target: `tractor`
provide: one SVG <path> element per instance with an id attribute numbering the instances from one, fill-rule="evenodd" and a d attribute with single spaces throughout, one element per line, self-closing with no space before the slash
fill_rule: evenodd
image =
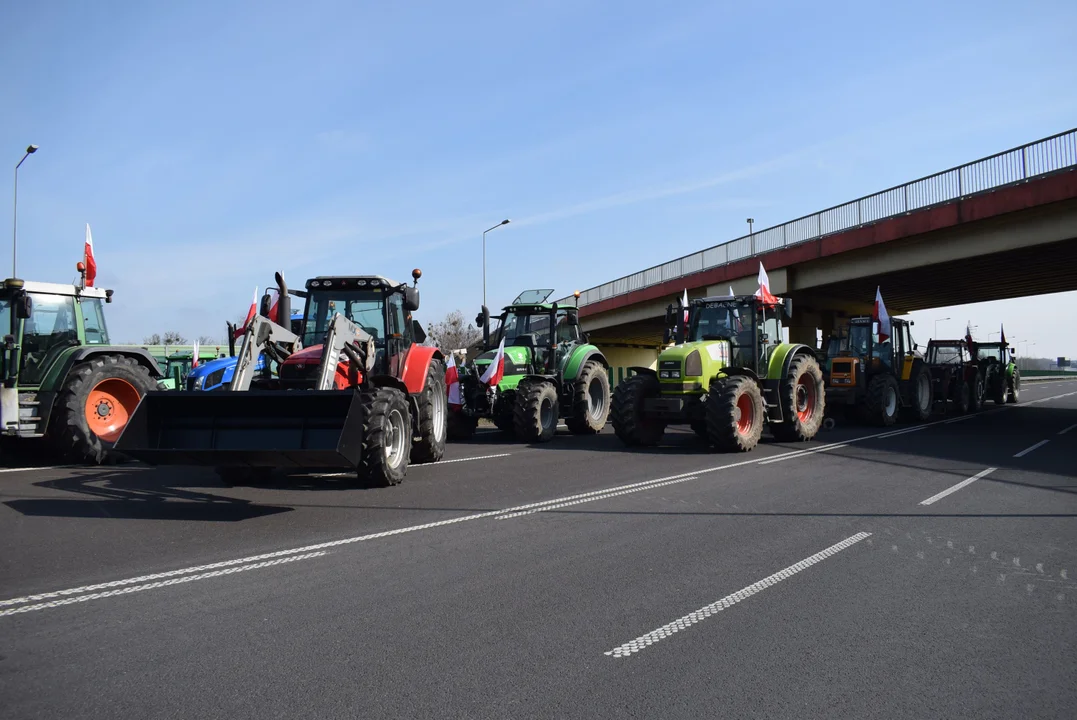
<path id="1" fill-rule="evenodd" d="M 305 299 L 301 333 L 295 333 L 258 313 L 245 328 L 238 348 L 232 380 L 224 392 L 182 391 L 149 393 L 138 407 L 117 445 L 123 452 L 152 465 L 198 465 L 215 467 L 225 485 L 266 479 L 276 467 L 349 469 L 362 483 L 389 486 L 403 482 L 409 462 L 434 462 L 441 458 L 445 447 L 447 399 L 443 359 L 438 349 L 422 345 L 426 334 L 411 314 L 419 308 L 418 280 L 422 271 L 413 270 L 413 287 L 374 275 L 317 277 L 308 280 L 304 291 L 289 290 L 278 272 L 280 317 L 290 317 L 290 294 Z M 260 353 L 280 367 L 277 376 L 255 370 Z"/>
<path id="2" fill-rule="evenodd" d="M 190 370 L 186 377 L 186 388 L 190 390 L 211 391 L 224 390 L 230 385 L 237 363 L 235 341 L 236 326 L 228 322 L 229 355 L 205 362 Z M 278 369 L 273 363 L 266 365 L 264 353 L 260 353 L 256 360 L 254 369 L 257 374 L 268 370 L 271 375 Z M 302 335 L 303 312 L 292 313 L 291 324 L 292 334 Z M 268 316 L 263 306 L 262 316 Z"/>
<path id="3" fill-rule="evenodd" d="M 931 339 L 925 351 L 925 362 L 929 369 L 932 377 L 934 399 L 935 403 L 944 403 L 948 401 L 959 414 L 980 411 L 985 399 L 985 378 L 978 363 L 972 358 L 967 340 L 941 340 Z"/>
<path id="4" fill-rule="evenodd" d="M 994 400 L 996 404 L 1015 403 L 1019 402 L 1021 383 L 1020 372 L 1015 363 L 1015 358 L 1009 345 L 1004 342 L 985 343 L 975 342 L 977 360 L 984 378 L 985 392 L 986 396 Z"/>
<path id="5" fill-rule="evenodd" d="M 144 395 L 157 389 L 163 375 L 155 359 L 144 348 L 111 345 L 105 318 L 105 305 L 112 302 L 113 290 L 86 286 L 84 266 L 79 262 L 81 281 L 76 286 L 7 278 L 0 288 L 0 322 L 5 330 L 0 367 L 3 382 L 0 392 L 0 433 L 17 447 L 29 438 L 43 438 L 53 457 L 77 463 L 106 464 L 119 459 L 113 446 Z"/>
<path id="6" fill-rule="evenodd" d="M 931 374 L 911 334 L 913 322 L 898 318 L 891 318 L 891 336 L 881 339 L 878 333 L 878 323 L 869 316 L 849 318 L 848 327 L 829 338 L 826 377 L 826 401 L 829 414 L 848 414 L 851 410 L 864 423 L 882 426 L 892 426 L 901 414 L 914 421 L 927 421 L 933 408 L 933 386 Z"/>
<path id="7" fill-rule="evenodd" d="M 599 433 L 605 426 L 610 402 L 609 365 L 601 351 L 588 341 L 580 326 L 577 308 L 546 302 L 553 289 L 523 291 L 503 310 L 497 328 L 491 333 L 489 311 L 484 305 L 475 320 L 483 334 L 483 353 L 459 369 L 462 405 L 450 414 L 449 427 L 453 439 L 464 439 L 474 434 L 479 418 L 490 418 L 501 431 L 526 442 L 547 442 L 555 436 L 559 418 L 563 418 L 571 433 L 582 435 Z M 498 356 L 500 347 L 503 359 L 503 371 L 500 381 L 491 385 L 481 378 Z"/>
<path id="8" fill-rule="evenodd" d="M 682 304 L 666 307 L 666 341 L 675 343 L 658 354 L 657 369 L 630 367 L 630 376 L 616 386 L 612 401 L 611 420 L 617 437 L 628 446 L 658 446 L 668 424 L 686 424 L 710 446 L 720 451 L 746 452 L 758 445 L 765 422 L 779 441 L 806 441 L 814 438 L 822 425 L 825 408 L 822 372 L 812 349 L 805 345 L 783 342 L 782 315 L 792 316 L 792 300 L 766 302 L 756 295 L 694 298 L 686 309 Z"/>

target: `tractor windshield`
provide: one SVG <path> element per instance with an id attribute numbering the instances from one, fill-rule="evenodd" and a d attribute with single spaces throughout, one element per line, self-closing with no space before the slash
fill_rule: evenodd
<path id="1" fill-rule="evenodd" d="M 374 337 L 377 347 L 384 347 L 385 339 L 385 326 L 384 319 L 385 297 L 382 291 L 370 289 L 358 290 L 341 290 L 311 293 L 308 299 L 305 317 L 302 342 L 305 347 L 321 344 L 328 329 L 329 323 L 335 314 L 340 313 Z"/>
<path id="2" fill-rule="evenodd" d="M 499 343 L 503 338 L 506 346 L 516 345 L 523 336 L 532 336 L 532 342 L 535 347 L 549 346 L 550 339 L 549 313 L 533 313 L 508 311 L 503 317 L 497 335 L 493 339 Z"/>
<path id="3" fill-rule="evenodd" d="M 84 322 L 85 340 L 86 345 L 108 345 L 110 342 L 104 315 L 103 301 L 99 298 L 83 297 L 80 301 L 81 310 Z"/>
<path id="4" fill-rule="evenodd" d="M 1004 357 L 1004 352 L 1001 346 L 997 344 L 989 345 L 982 344 L 977 346 L 977 360 L 980 361 L 987 359 L 992 359 L 1000 362 L 1005 362 Z"/>
<path id="5" fill-rule="evenodd" d="M 962 344 L 952 344 L 946 345 L 932 344 L 929 348 L 925 359 L 928 364 L 937 365 L 955 364 L 959 365 L 965 362 L 964 347 Z"/>
<path id="6" fill-rule="evenodd" d="M 751 305 L 733 302 L 713 302 L 700 305 L 690 320 L 689 341 L 697 341 L 727 339 L 736 339 L 738 335 L 748 334 L 746 344 L 751 345 L 752 319 L 755 310 Z"/>
<path id="7" fill-rule="evenodd" d="M 0 298 L 0 333 L 5 335 L 13 332 L 11 312 L 11 303 L 10 298 Z"/>
<path id="8" fill-rule="evenodd" d="M 858 323 L 850 325 L 847 346 L 848 350 L 861 359 L 866 359 L 870 347 L 878 342 L 878 337 L 872 331 L 871 325 Z"/>

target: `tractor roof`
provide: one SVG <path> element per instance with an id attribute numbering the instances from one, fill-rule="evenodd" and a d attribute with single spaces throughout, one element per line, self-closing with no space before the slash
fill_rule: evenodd
<path id="1" fill-rule="evenodd" d="M 306 280 L 306 289 L 317 288 L 340 288 L 379 287 L 398 287 L 400 283 L 380 275 L 355 275 L 351 276 L 320 276 Z"/>
<path id="2" fill-rule="evenodd" d="M 963 339 L 931 339 L 928 344 L 933 346 L 950 347 L 962 346 L 967 348 L 967 341 Z"/>
<path id="3" fill-rule="evenodd" d="M 107 289 L 94 287 L 80 288 L 78 286 L 53 283 L 30 281 L 14 281 L 9 279 L 3 282 L 6 288 L 17 287 L 14 283 L 21 282 L 23 287 L 27 292 L 45 294 L 68 296 L 83 296 L 104 299 L 113 293 Z"/>
<path id="4" fill-rule="evenodd" d="M 690 299 L 689 304 L 697 303 L 696 304 L 725 301 L 736 302 L 750 302 L 759 299 L 754 295 L 739 295 L 733 296 L 726 295 L 722 296 L 712 296 Z"/>

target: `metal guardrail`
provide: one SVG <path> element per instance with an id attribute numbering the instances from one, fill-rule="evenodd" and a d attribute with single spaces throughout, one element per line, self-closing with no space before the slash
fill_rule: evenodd
<path id="1" fill-rule="evenodd" d="M 579 305 L 583 306 L 713 268 L 884 220 L 1043 176 L 1077 165 L 1077 127 L 1070 130 L 990 156 L 729 241 L 635 273 L 581 292 Z M 572 300 L 571 296 L 557 301 L 561 305 Z"/>

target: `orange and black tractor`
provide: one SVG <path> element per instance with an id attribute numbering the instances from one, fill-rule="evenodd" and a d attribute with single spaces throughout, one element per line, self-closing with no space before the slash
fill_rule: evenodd
<path id="1" fill-rule="evenodd" d="M 933 406 L 933 388 L 931 374 L 911 334 L 912 322 L 898 318 L 892 318 L 891 336 L 881 340 L 878 331 L 878 324 L 869 316 L 850 318 L 847 327 L 829 338 L 824 369 L 827 414 L 852 413 L 865 423 L 886 426 L 894 424 L 900 413 L 915 421 L 924 421 L 930 417 Z"/>
<path id="2" fill-rule="evenodd" d="M 147 393 L 116 444 L 118 451 L 152 465 L 212 465 L 227 485 L 265 479 L 275 468 L 351 470 L 364 484 L 395 485 L 404 480 L 409 462 L 435 462 L 443 456 L 447 431 L 447 400 L 444 359 L 437 348 L 422 345 L 426 334 L 411 314 L 419 308 L 418 280 L 422 273 L 416 268 L 412 287 L 377 275 L 316 277 L 307 281 L 304 291 L 289 290 L 278 272 L 279 308 L 274 317 L 290 317 L 290 295 L 304 299 L 305 306 L 299 334 L 259 314 L 248 324 L 240 342 L 232 383 L 221 392 L 180 391 Z M 267 359 L 257 371 L 259 353 Z"/>

